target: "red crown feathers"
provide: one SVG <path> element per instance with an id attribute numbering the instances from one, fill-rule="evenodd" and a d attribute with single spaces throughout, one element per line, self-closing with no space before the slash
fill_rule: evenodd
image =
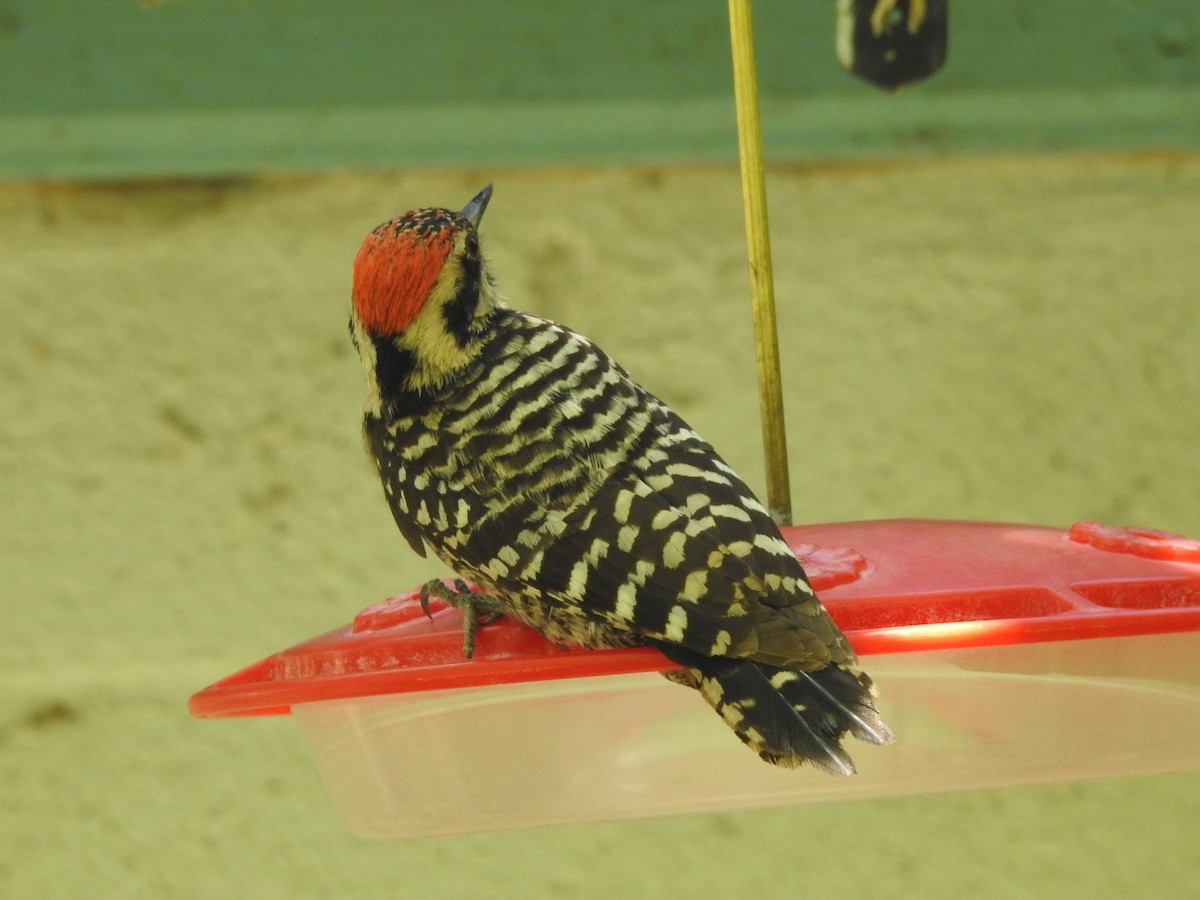
<path id="1" fill-rule="evenodd" d="M 378 226 L 365 239 L 354 262 L 352 299 L 356 311 L 368 330 L 378 336 L 396 334 L 408 327 L 420 311 L 435 283 L 454 244 L 457 233 L 470 225 L 468 220 L 452 210 L 433 208 L 412 211 Z"/>

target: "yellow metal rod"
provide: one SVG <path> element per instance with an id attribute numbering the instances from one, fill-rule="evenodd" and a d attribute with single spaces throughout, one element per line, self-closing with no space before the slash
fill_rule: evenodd
<path id="1" fill-rule="evenodd" d="M 791 524 L 792 516 L 780 367 L 767 213 L 762 144 L 750 0 L 729 0 L 729 9 L 735 97 L 755 336 L 755 342 L 766 474 L 768 510 L 778 524 Z"/>

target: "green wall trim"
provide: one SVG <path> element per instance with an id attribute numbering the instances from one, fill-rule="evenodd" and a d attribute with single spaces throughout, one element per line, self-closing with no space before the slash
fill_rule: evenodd
<path id="1" fill-rule="evenodd" d="M 675 101 L 560 103 L 362 110 L 204 111 L 162 111 L 13 116 L 0 131 L 0 173 L 9 178 L 98 178 L 234 176 L 251 172 L 565 163 L 665 162 L 733 159 L 737 150 L 731 99 L 718 98 Z M 1060 91 L 884 96 L 819 96 L 806 99 L 767 99 L 763 105 L 766 150 L 770 160 L 838 159 L 1002 150 L 1039 151 L 1084 147 L 1100 149 L 1198 146 L 1200 88 L 1188 89 L 1123 89 L 1094 93 Z"/>
<path id="2" fill-rule="evenodd" d="M 595 0 L 573 4 L 533 0 L 461 0 L 438 4 L 367 0 L 0 0 L 0 177 L 74 178 L 241 174 L 260 171 L 596 161 L 727 159 L 735 154 L 726 5 L 718 0 Z M 755 32 L 768 150 L 774 159 L 1057 147 L 1200 146 L 1200 5 L 1193 0 L 1054 0 L 967 0 L 952 3 L 948 65 L 931 80 L 891 98 L 842 72 L 834 55 L 835 0 L 755 0 Z"/>

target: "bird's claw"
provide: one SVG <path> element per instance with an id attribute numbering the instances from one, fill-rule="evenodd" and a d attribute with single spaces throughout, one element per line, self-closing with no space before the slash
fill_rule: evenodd
<path id="1" fill-rule="evenodd" d="M 476 633 L 479 626 L 493 623 L 504 614 L 504 607 L 498 599 L 488 594 L 471 590 L 468 584 L 461 577 L 452 581 L 453 589 L 440 579 L 432 579 L 420 588 L 419 601 L 422 609 L 428 617 L 432 617 L 429 604 L 430 597 L 440 599 L 450 606 L 462 610 L 464 616 L 463 625 L 463 654 L 470 659 L 474 654 Z"/>
<path id="2" fill-rule="evenodd" d="M 467 584 L 462 578 L 453 579 L 453 589 L 449 588 L 442 579 L 432 579 L 421 586 L 419 594 L 419 603 L 426 616 L 432 618 L 429 602 L 431 598 L 441 599 L 452 607 L 457 607 L 461 602 L 462 595 L 470 592 Z"/>

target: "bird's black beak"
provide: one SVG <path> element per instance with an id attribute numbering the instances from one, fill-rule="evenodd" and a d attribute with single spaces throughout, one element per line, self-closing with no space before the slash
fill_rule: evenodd
<path id="1" fill-rule="evenodd" d="M 469 221 L 473 227 L 478 228 L 482 217 L 492 194 L 492 185 L 489 183 L 464 206 L 460 214 Z"/>

